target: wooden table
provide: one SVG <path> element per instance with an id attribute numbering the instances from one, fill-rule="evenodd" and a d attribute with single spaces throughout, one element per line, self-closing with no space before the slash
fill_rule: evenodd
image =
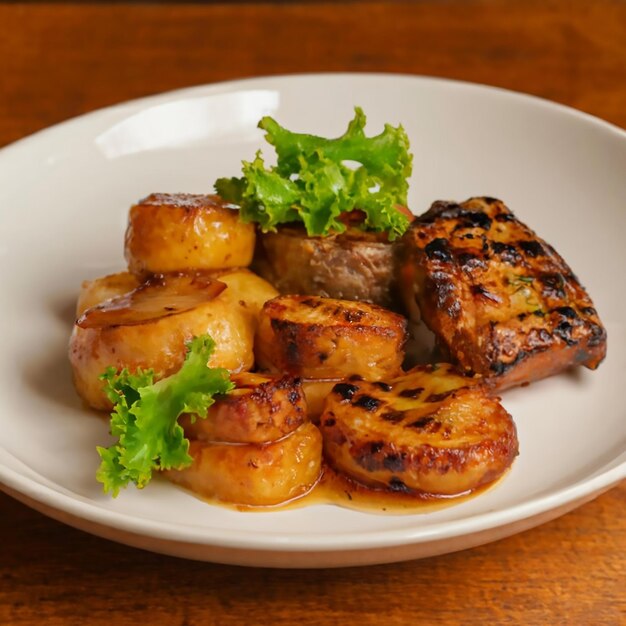
<path id="1" fill-rule="evenodd" d="M 254 75 L 308 71 L 390 71 L 443 76 L 497 85 L 546 97 L 578 108 L 626 127 L 626 3 L 615 0 L 499 2 L 487 0 L 426 1 L 411 3 L 281 3 L 184 5 L 166 4 L 3 4 L 0 12 L 0 146 L 71 116 L 128 99 L 183 86 Z M 244 623 L 305 624 L 622 624 L 626 623 L 626 485 L 620 486 L 570 514 L 534 530 L 477 549 L 427 560 L 371 568 L 324 571 L 268 571 L 189 562 L 128 548 L 79 532 L 44 517 L 0 494 L 0 624 L 240 624 Z"/>

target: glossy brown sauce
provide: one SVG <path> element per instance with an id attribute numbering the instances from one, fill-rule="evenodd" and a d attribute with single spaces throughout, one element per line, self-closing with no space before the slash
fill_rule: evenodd
<path id="1" fill-rule="evenodd" d="M 272 512 L 296 509 L 316 505 L 326 505 L 330 504 L 354 510 L 378 514 L 390 514 L 397 515 L 430 513 L 468 500 L 487 491 L 501 480 L 500 479 L 471 491 L 452 496 L 442 496 L 420 493 L 406 493 L 366 487 L 340 474 L 325 464 L 321 477 L 313 488 L 307 493 L 284 503 L 270 506 L 254 506 L 229 503 L 191 493 L 210 504 L 244 512 Z"/>
<path id="2" fill-rule="evenodd" d="M 242 512 L 266 513 L 303 508 L 318 505 L 334 505 L 358 511 L 379 514 L 401 515 L 429 513 L 462 503 L 491 490 L 507 475 L 510 468 L 494 481 L 481 486 L 473 490 L 450 496 L 414 492 L 408 493 L 367 487 L 339 473 L 323 461 L 321 475 L 315 485 L 305 494 L 275 505 L 250 505 L 230 503 L 198 493 L 176 480 L 172 480 L 178 487 L 208 504 Z M 109 418 L 106 414 L 100 411 L 95 411 L 86 406 L 97 418 Z M 162 472 L 167 478 L 168 472 Z"/>

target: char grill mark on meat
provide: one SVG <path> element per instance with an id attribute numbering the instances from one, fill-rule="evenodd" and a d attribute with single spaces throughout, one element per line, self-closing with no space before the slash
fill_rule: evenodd
<path id="1" fill-rule="evenodd" d="M 606 350 L 606 333 L 589 296 L 567 264 L 557 252 L 525 225 L 500 201 L 493 198 L 473 198 L 463 203 L 437 201 L 415 221 L 404 238 L 403 289 L 406 309 L 415 312 L 417 302 L 423 320 L 436 335 L 439 343 L 463 369 L 489 377 L 499 389 L 546 377 L 578 363 L 594 370 L 604 358 Z"/>

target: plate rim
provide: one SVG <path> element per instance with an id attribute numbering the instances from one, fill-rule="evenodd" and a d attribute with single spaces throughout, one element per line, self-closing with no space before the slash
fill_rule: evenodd
<path id="1" fill-rule="evenodd" d="M 161 538 L 181 542 L 264 551 L 332 551 L 339 548 L 357 550 L 361 549 L 393 547 L 405 544 L 420 544 L 435 540 L 450 539 L 508 525 L 535 517 L 563 505 L 593 496 L 613 487 L 626 477 L 626 459 L 590 479 L 584 479 L 561 489 L 498 511 L 493 511 L 456 520 L 438 523 L 430 528 L 421 526 L 363 532 L 348 532 L 332 535 L 321 534 L 311 535 L 262 534 L 256 537 L 246 531 L 193 526 L 183 523 L 161 522 L 99 507 L 93 500 L 85 502 L 80 496 L 73 497 L 41 484 L 0 463 L 0 490 L 5 485 L 57 511 L 69 513 L 88 521 L 102 524 L 115 529 L 137 533 L 156 539 Z M 270 512 L 261 512 L 256 514 L 279 514 L 281 510 Z M 13 481 L 5 481 L 9 474 L 13 474 Z M 59 501 L 64 502 L 66 507 L 58 507 Z M 335 536 L 334 542 L 328 540 Z"/>
<path id="2" fill-rule="evenodd" d="M 45 127 L 0 147 L 0 158 L 4 157 L 6 151 L 21 147 L 31 141 L 60 130 L 66 125 L 70 125 L 107 112 L 118 112 L 138 106 L 142 108 L 150 103 L 166 99 L 197 95 L 203 92 L 209 95 L 216 93 L 235 91 L 232 87 L 271 80 L 286 81 L 296 78 L 325 78 L 329 77 L 381 79 L 385 80 L 393 78 L 407 81 L 430 82 L 449 85 L 453 87 L 484 90 L 512 99 L 521 99 L 540 107 L 559 110 L 564 114 L 585 120 L 606 130 L 614 132 L 626 139 L 626 130 L 615 124 L 589 113 L 559 102 L 553 101 L 543 97 L 503 87 L 482 83 L 436 76 L 398 72 L 361 72 L 327 71 L 325 72 L 300 72 L 271 74 L 259 76 L 250 76 L 178 88 L 130 99 L 76 115 Z"/>
<path id="3" fill-rule="evenodd" d="M 104 524 L 110 528 L 135 532 L 148 537 L 259 551 L 333 551 L 341 548 L 354 550 L 389 547 L 453 538 L 503 526 L 534 517 L 562 505 L 598 494 L 616 485 L 626 477 L 626 458 L 619 454 L 592 472 L 592 478 L 583 478 L 562 488 L 503 509 L 469 516 L 461 519 L 438 523 L 431 527 L 417 526 L 374 531 L 325 534 L 279 535 L 267 533 L 256 536 L 245 531 L 156 521 L 100 507 L 95 500 L 84 499 L 77 494 L 73 497 L 38 482 L 0 460 L 0 489 L 5 485 L 59 512 L 67 512 L 88 521 Z M 599 128 L 626 141 L 626 130 L 593 115 L 541 97 L 491 85 L 438 77 L 402 73 L 360 72 L 321 72 L 295 73 L 246 77 L 171 90 L 125 101 L 78 115 L 37 131 L 0 148 L 0 161 L 10 157 L 13 151 L 26 148 L 33 143 L 64 131 L 67 126 L 83 123 L 107 114 L 123 113 L 189 97 L 197 97 L 242 91 L 269 81 L 281 83 L 296 79 L 355 78 L 375 81 L 392 79 L 410 82 L 445 84 L 452 88 L 483 91 L 533 106 L 558 112 Z M 2 452 L 13 457 L 3 446 Z"/>

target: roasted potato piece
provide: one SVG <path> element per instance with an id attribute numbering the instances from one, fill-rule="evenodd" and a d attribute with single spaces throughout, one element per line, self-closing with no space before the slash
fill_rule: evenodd
<path id="1" fill-rule="evenodd" d="M 166 376 L 178 370 L 184 361 L 186 343 L 194 336 L 209 333 L 217 344 L 210 365 L 224 367 L 233 372 L 249 370 L 254 363 L 253 344 L 258 312 L 264 296 L 277 293 L 270 285 L 247 270 L 237 270 L 221 274 L 219 282 L 228 285 L 218 296 L 208 300 L 207 289 L 217 281 L 202 274 L 159 276 L 147 282 L 148 287 L 140 287 L 143 302 L 134 319 L 132 306 L 126 306 L 123 321 L 114 310 L 103 316 L 103 308 L 115 306 L 121 302 L 128 305 L 128 296 L 121 294 L 117 300 L 109 300 L 107 306 L 88 309 L 75 326 L 70 341 L 69 356 L 77 392 L 91 408 L 109 410 L 112 404 L 104 395 L 99 377 L 109 365 L 121 369 L 153 368 L 159 376 Z M 182 311 L 178 306 L 181 301 L 185 303 Z M 92 323 L 94 317 L 100 321 L 96 324 Z"/>
<path id="2" fill-rule="evenodd" d="M 125 240 L 125 255 L 130 271 L 142 278 L 150 274 L 249 266 L 252 259 L 255 240 L 254 226 L 240 222 L 238 210 L 213 195 L 171 194 L 152 194 L 131 208 Z"/>
<path id="3" fill-rule="evenodd" d="M 211 276 L 227 285 L 228 289 L 224 291 L 221 297 L 229 301 L 234 308 L 239 308 L 254 320 L 255 326 L 264 303 L 278 295 L 277 290 L 265 280 L 249 270 L 244 268 L 217 271 Z"/>
<path id="4" fill-rule="evenodd" d="M 182 470 L 165 472 L 169 479 L 203 496 L 241 505 L 262 506 L 275 505 L 294 499 L 307 493 L 319 479 L 321 468 L 322 439 L 319 430 L 308 421 L 288 436 L 276 442 L 265 444 L 242 444 L 191 442 L 189 451 L 194 460 L 193 465 Z"/>
<path id="5" fill-rule="evenodd" d="M 316 295 L 340 299 L 365 301 L 393 309 L 398 308 L 399 300 L 396 287 L 397 277 L 397 242 L 388 242 L 386 234 L 367 232 L 351 227 L 345 233 L 320 237 L 309 237 L 304 229 L 296 226 L 284 226 L 275 231 L 259 235 L 252 267 L 284 294 Z"/>
<path id="6" fill-rule="evenodd" d="M 76 317 L 80 317 L 87 309 L 100 304 L 110 299 L 132 291 L 137 288 L 140 284 L 139 280 L 132 274 L 128 272 L 122 272 L 90 280 L 83 281 L 77 302 L 76 309 Z"/>
<path id="7" fill-rule="evenodd" d="M 306 402 L 300 380 L 289 376 L 274 378 L 246 372 L 232 375 L 231 380 L 237 387 L 227 395 L 217 398 L 214 404 L 209 408 L 206 418 L 193 421 L 190 416 L 184 416 L 180 421 L 188 437 L 204 441 L 244 443 L 263 443 L 280 439 L 298 428 L 307 418 Z"/>
<path id="8" fill-rule="evenodd" d="M 491 198 L 473 198 L 463 203 L 435 202 L 429 211 L 416 220 L 404 238 L 406 257 L 402 270 L 406 308 L 415 313 L 417 303 L 425 323 L 435 334 L 440 345 L 461 368 L 489 378 L 497 388 L 501 389 L 549 376 L 578 363 L 595 370 L 606 354 L 606 334 L 590 298 L 568 266 L 553 248 L 517 219 L 501 201 Z"/>
<path id="9" fill-rule="evenodd" d="M 403 358 L 403 349 L 406 339 L 406 320 L 401 316 L 372 304 L 324 298 L 317 296 L 281 296 L 267 302 L 262 310 L 255 342 L 255 354 L 259 368 L 317 379 L 343 378 L 355 374 L 374 380 L 395 375 L 399 372 Z"/>
<path id="10" fill-rule="evenodd" d="M 493 481 L 509 468 L 518 451 L 516 429 L 510 416 L 498 402 L 487 394 L 484 387 L 473 380 L 454 373 L 447 364 L 436 366 L 421 366 L 398 378 L 385 382 L 347 381 L 336 385 L 326 402 L 325 410 L 320 419 L 325 455 L 333 467 L 359 482 L 372 487 L 405 492 L 420 492 L 439 495 L 458 495 Z"/>

